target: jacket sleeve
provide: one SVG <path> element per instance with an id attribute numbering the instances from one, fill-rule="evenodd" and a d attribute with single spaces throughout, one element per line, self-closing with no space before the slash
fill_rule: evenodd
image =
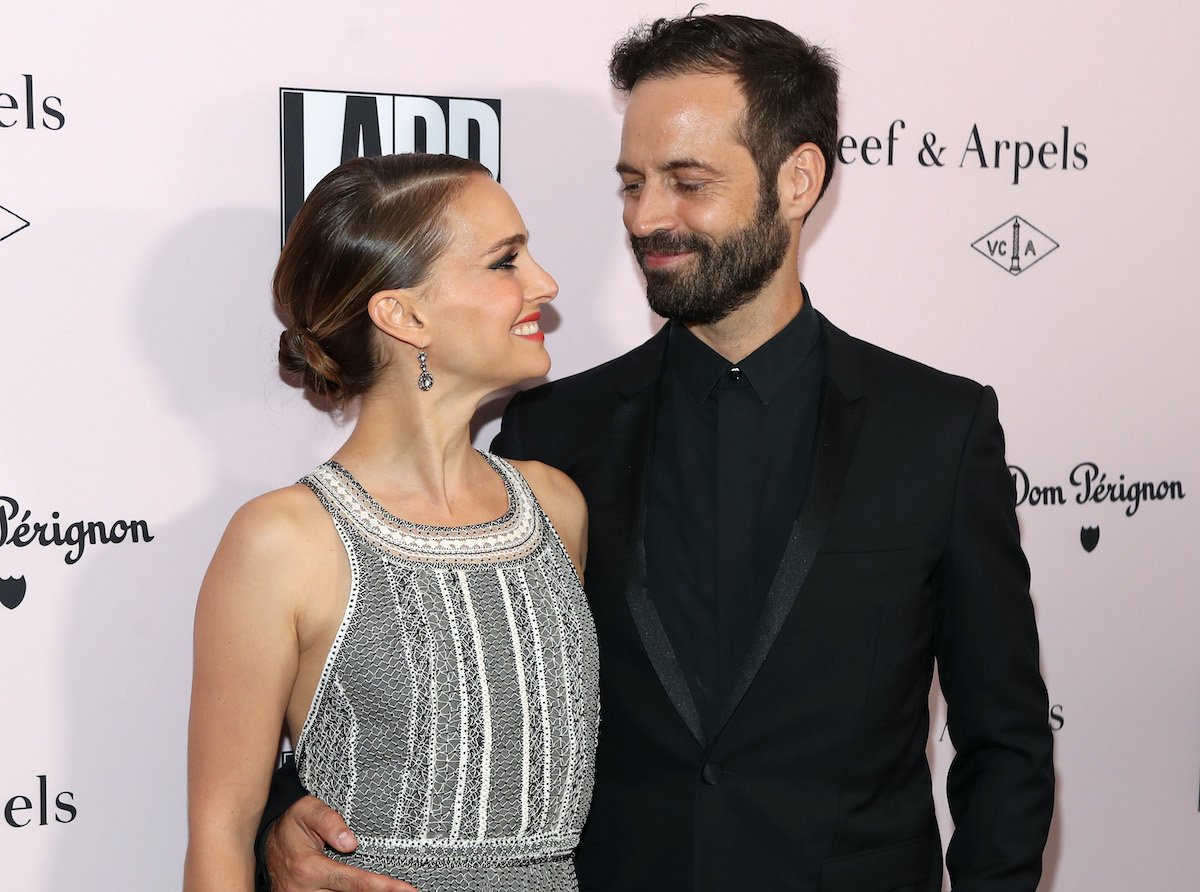
<path id="1" fill-rule="evenodd" d="M 947 864 L 954 892 L 1035 892 L 1040 878 L 1042 856 L 1053 810 L 1054 774 L 1046 689 L 1040 673 L 1038 637 L 1029 589 L 1029 567 L 1019 543 L 1014 490 L 1004 457 L 1004 442 L 994 390 L 983 388 L 963 446 L 945 554 L 936 574 L 934 642 L 940 681 L 947 704 L 949 730 L 956 753 L 950 767 L 946 791 L 955 827 L 948 849 Z"/>
<path id="2" fill-rule="evenodd" d="M 503 414 L 499 433 L 494 438 L 490 447 L 491 452 L 506 458 L 517 460 L 522 460 L 526 458 L 521 441 L 520 424 L 520 417 L 524 403 L 524 392 L 518 392 L 511 399 Z"/>

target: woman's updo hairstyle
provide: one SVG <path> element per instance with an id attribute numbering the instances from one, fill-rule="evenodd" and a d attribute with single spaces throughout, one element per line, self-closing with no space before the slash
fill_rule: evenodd
<path id="1" fill-rule="evenodd" d="M 285 371 L 297 374 L 312 393 L 342 402 L 369 390 L 382 366 L 382 358 L 375 348 L 374 327 L 366 309 L 370 297 L 379 291 L 420 286 L 448 242 L 443 223 L 445 211 L 472 175 L 491 176 L 479 163 L 450 155 L 406 154 L 352 159 L 335 168 L 316 185 L 291 223 L 273 278 L 273 293 L 279 310 L 289 324 L 279 337 L 279 364 Z"/>

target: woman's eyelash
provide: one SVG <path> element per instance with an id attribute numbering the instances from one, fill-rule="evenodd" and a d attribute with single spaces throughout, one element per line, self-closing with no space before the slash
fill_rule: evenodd
<path id="1" fill-rule="evenodd" d="M 490 269 L 496 270 L 505 269 L 514 269 L 514 262 L 518 256 L 516 252 L 512 252 L 490 265 Z"/>

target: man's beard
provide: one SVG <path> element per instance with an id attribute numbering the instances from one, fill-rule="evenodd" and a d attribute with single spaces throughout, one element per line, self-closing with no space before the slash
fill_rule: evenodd
<path id="1" fill-rule="evenodd" d="M 754 220 L 720 240 L 697 234 L 677 234 L 659 230 L 645 237 L 630 236 L 631 247 L 646 279 L 648 304 L 656 314 L 687 324 L 709 325 L 718 322 L 753 299 L 782 265 L 790 240 L 789 228 L 778 215 L 778 198 L 760 196 Z M 648 269 L 645 262 L 646 253 L 675 253 L 694 252 L 694 261 L 687 270 L 666 270 Z"/>

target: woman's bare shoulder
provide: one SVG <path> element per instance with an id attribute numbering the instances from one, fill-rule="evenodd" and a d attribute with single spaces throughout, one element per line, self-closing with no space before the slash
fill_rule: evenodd
<path id="1" fill-rule="evenodd" d="M 234 514 L 229 524 L 227 535 L 231 533 L 250 546 L 267 550 L 286 547 L 290 544 L 325 532 L 329 527 L 328 514 L 308 486 L 298 483 L 259 495 L 242 505 Z"/>
<path id="2" fill-rule="evenodd" d="M 510 462 L 524 477 L 547 512 L 552 515 L 561 514 L 564 520 L 585 520 L 587 515 L 586 503 L 582 494 L 575 482 L 563 471 L 538 461 L 527 460 Z"/>
<path id="3" fill-rule="evenodd" d="M 252 572 L 273 576 L 282 581 L 289 578 L 301 578 L 317 569 L 331 550 L 338 548 L 339 540 L 327 512 L 311 490 L 299 483 L 262 494 L 245 503 L 232 515 L 213 561 L 242 574 Z"/>
<path id="4" fill-rule="evenodd" d="M 584 496 L 572 479 L 559 469 L 536 461 L 520 461 L 512 463 L 525 478 L 566 548 L 578 574 L 582 579 L 583 569 L 586 564 L 587 548 L 588 513 Z"/>

